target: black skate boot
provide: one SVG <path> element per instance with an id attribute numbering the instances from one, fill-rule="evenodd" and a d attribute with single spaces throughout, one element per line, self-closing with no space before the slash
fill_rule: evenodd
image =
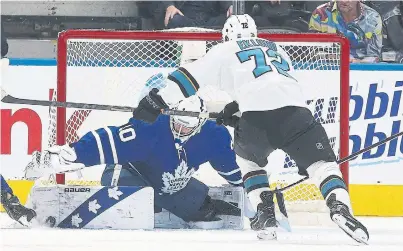
<path id="1" fill-rule="evenodd" d="M 343 203 L 336 200 L 336 196 L 334 193 L 329 196 L 326 203 L 330 210 L 330 216 L 333 222 L 334 222 L 345 232 L 352 238 L 358 242 L 364 244 L 368 244 L 369 234 L 365 226 L 352 216 L 350 212 L 348 207 Z"/>
<path id="2" fill-rule="evenodd" d="M 32 223 L 32 219 L 36 217 L 36 212 L 32 209 L 27 208 L 22 205 L 19 201 L 17 197 L 4 191 L 4 193 L 2 190 L 1 195 L 1 203 L 9 216 L 14 220 L 20 223 L 21 225 L 28 226 Z"/>
<path id="3" fill-rule="evenodd" d="M 263 202 L 258 204 L 257 209 L 257 213 L 250 221 L 251 230 L 252 229 L 256 231 L 260 231 L 257 236 L 259 239 L 263 239 L 267 240 L 276 239 L 276 234 L 275 229 L 276 231 L 277 225 L 275 215 L 275 206 L 273 200 L 273 193 L 269 191 L 265 191 L 260 194 L 262 201 Z"/>
<path id="4" fill-rule="evenodd" d="M 217 200 L 213 200 L 210 196 L 207 196 L 202 206 L 197 213 L 197 214 L 190 218 L 189 225 L 191 228 L 206 229 L 222 229 L 224 226 L 224 221 L 216 215 L 220 213 L 219 212 L 217 206 Z"/>

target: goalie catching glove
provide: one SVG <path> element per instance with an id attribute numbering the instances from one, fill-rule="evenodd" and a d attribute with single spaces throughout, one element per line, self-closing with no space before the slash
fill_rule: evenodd
<path id="1" fill-rule="evenodd" d="M 33 180 L 48 175 L 57 173 L 74 172 L 84 168 L 85 167 L 83 164 L 74 162 L 77 158 L 76 154 L 73 148 L 67 145 L 61 146 L 53 146 L 42 152 L 35 151 L 32 155 L 32 160 L 27 166 L 25 170 L 25 178 L 29 180 Z"/>
<path id="2" fill-rule="evenodd" d="M 169 108 L 168 106 L 163 99 L 158 93 L 160 91 L 156 88 L 153 88 L 149 93 L 149 94 L 142 99 L 139 103 L 138 107 L 134 110 L 133 114 L 133 118 L 144 121 L 149 123 L 153 123 L 158 117 L 161 113 L 163 109 L 165 109 Z"/>
<path id="3" fill-rule="evenodd" d="M 239 111 L 239 106 L 237 102 L 235 101 L 232 102 L 227 104 L 222 111 L 221 111 L 216 119 L 216 123 L 220 125 L 224 125 L 234 127 L 236 126 L 239 120 L 239 118 L 240 117 L 233 115 Z"/>

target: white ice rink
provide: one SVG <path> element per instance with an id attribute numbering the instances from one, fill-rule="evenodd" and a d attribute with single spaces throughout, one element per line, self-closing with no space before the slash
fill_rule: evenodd
<path id="1" fill-rule="evenodd" d="M 184 250 L 191 251 L 279 251 L 283 250 L 304 251 L 333 251 L 368 250 L 375 251 L 398 250 L 403 251 L 403 218 L 361 218 L 370 231 L 370 245 L 366 246 L 358 245 L 337 228 L 294 228 L 293 233 L 279 233 L 279 241 L 258 241 L 254 232 L 250 230 L 236 231 L 218 230 L 214 231 L 198 230 L 162 230 L 146 231 L 134 230 L 130 231 L 108 230 L 76 230 L 54 229 L 1 229 L 1 250 L 8 251 L 116 251 L 146 251 L 150 250 L 161 251 L 180 251 Z M 0 218 L 2 227 L 9 224 L 9 220 L 3 213 Z"/>

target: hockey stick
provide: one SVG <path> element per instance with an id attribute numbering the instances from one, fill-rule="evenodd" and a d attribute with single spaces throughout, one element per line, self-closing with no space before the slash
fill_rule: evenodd
<path id="1" fill-rule="evenodd" d="M 362 149 L 346 157 L 336 161 L 337 164 L 342 164 L 365 152 L 366 152 L 376 147 L 384 144 L 398 137 L 403 135 L 403 131 L 400 132 L 395 134 L 394 134 L 376 143 Z M 276 192 L 281 192 L 290 188 L 305 181 L 306 180 L 310 178 L 307 176 L 301 179 L 296 182 L 281 188 L 274 190 Z"/>
<path id="2" fill-rule="evenodd" d="M 49 106 L 65 108 L 73 108 L 91 110 L 103 110 L 110 111 L 129 112 L 133 112 L 137 107 L 123 106 L 119 106 L 96 104 L 81 103 L 69 102 L 49 101 L 45 100 L 41 100 L 27 99 L 17 98 L 8 94 L 1 88 L 1 101 L 5 103 L 16 104 L 36 105 L 41 106 Z M 210 119 L 214 119 L 218 117 L 218 113 L 204 113 L 199 112 L 183 111 L 167 109 L 164 109 L 160 112 L 165 115 L 170 115 L 183 116 L 196 117 Z"/>

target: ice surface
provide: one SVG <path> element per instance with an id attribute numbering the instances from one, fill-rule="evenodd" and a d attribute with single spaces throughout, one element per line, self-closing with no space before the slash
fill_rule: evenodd
<path id="1" fill-rule="evenodd" d="M 294 227 L 293 233 L 279 233 L 279 241 L 259 241 L 256 237 L 256 233 L 250 230 L 237 231 L 231 230 L 218 230 L 214 231 L 198 230 L 156 230 L 152 231 L 132 230 L 73 230 L 40 228 L 30 229 L 1 229 L 1 250 L 8 251 L 87 251 L 91 250 L 104 251 L 146 251 L 150 250 L 161 251 L 173 250 L 178 251 L 216 251 L 280 251 L 284 250 L 303 251 L 335 251 L 368 250 L 372 251 L 403 250 L 403 218 L 360 218 L 368 227 L 370 234 L 370 246 L 359 246 L 340 230 L 336 228 L 310 227 Z M 10 226 L 11 221 L 3 213 L 0 217 L 2 227 Z"/>

